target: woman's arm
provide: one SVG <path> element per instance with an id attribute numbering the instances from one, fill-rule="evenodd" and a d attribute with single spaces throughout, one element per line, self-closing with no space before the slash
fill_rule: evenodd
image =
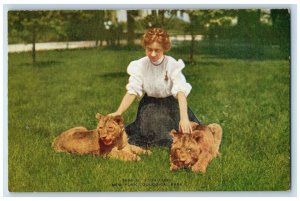
<path id="1" fill-rule="evenodd" d="M 132 94 L 126 93 L 123 98 L 121 102 L 119 107 L 116 112 L 110 113 L 109 115 L 113 116 L 122 115 L 122 113 L 126 111 L 130 106 L 132 104 L 136 97 L 136 95 Z"/>
<path id="2" fill-rule="evenodd" d="M 184 93 L 180 91 L 180 92 L 177 93 L 178 103 L 179 104 L 180 116 L 179 128 L 182 133 L 191 133 L 192 131 L 192 127 L 191 129 L 190 122 L 188 116 L 187 101 L 186 97 Z"/>

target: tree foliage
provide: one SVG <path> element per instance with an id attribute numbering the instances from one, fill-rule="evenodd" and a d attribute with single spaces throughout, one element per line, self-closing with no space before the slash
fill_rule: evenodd
<path id="1" fill-rule="evenodd" d="M 59 31 L 61 27 L 61 21 L 57 17 L 60 13 L 56 11 L 8 11 L 8 28 L 9 34 L 13 33 L 17 34 L 21 38 L 22 38 L 24 42 L 28 43 L 32 43 L 32 54 L 33 64 L 36 60 L 36 55 L 35 46 L 37 39 L 48 31 L 52 29 Z"/>
<path id="2" fill-rule="evenodd" d="M 230 10 L 211 10 L 205 9 L 207 10 L 185 10 L 182 12 L 186 12 L 189 16 L 190 22 L 187 26 L 185 31 L 191 35 L 190 55 L 189 59 L 193 64 L 194 60 L 195 36 L 198 34 L 202 35 L 206 37 L 211 41 L 213 41 L 217 36 L 219 32 L 218 31 L 218 27 L 226 26 L 230 25 L 231 21 L 235 17 L 235 13 Z"/>
<path id="3" fill-rule="evenodd" d="M 161 27 L 166 29 L 172 34 L 188 34 L 191 36 L 190 49 L 190 61 L 194 62 L 194 56 L 196 45 L 195 36 L 200 34 L 204 40 L 208 41 L 209 45 L 214 46 L 216 40 L 225 40 L 239 41 L 244 43 L 265 44 L 278 44 L 283 52 L 289 52 L 290 34 L 290 12 L 286 9 L 272 9 L 267 12 L 259 9 L 226 9 L 180 10 L 156 9 L 149 11 L 147 16 L 141 15 L 141 10 L 127 10 L 127 21 L 123 23 L 118 22 L 116 18 L 116 10 L 60 10 L 54 11 L 50 10 L 46 11 L 8 11 L 9 44 L 14 41 L 29 43 L 33 43 L 32 57 L 35 62 L 35 42 L 60 41 L 71 41 L 92 40 L 96 41 L 94 46 L 103 45 L 104 40 L 109 45 L 120 45 L 120 39 L 127 39 L 127 44 L 131 45 L 134 44 L 134 40 L 142 34 L 144 30 L 150 27 Z M 179 17 L 182 13 L 188 15 L 188 19 L 183 20 Z M 269 23 L 262 23 L 262 18 L 269 19 Z"/>
<path id="4" fill-rule="evenodd" d="M 288 9 L 272 9 L 271 12 L 271 16 L 273 27 L 273 32 L 275 36 L 274 38 L 274 42 L 280 46 L 281 50 L 287 54 L 288 56 L 290 53 L 290 35 L 291 31 L 290 18 L 290 13 Z"/>

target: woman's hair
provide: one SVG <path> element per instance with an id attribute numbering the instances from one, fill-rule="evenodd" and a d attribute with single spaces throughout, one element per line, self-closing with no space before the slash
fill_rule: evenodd
<path id="1" fill-rule="evenodd" d="M 151 28 L 146 31 L 141 40 L 142 45 L 145 49 L 146 47 L 146 46 L 151 44 L 155 42 L 159 43 L 162 47 L 165 53 L 171 49 L 171 44 L 170 40 L 169 35 L 164 29 L 160 28 Z"/>

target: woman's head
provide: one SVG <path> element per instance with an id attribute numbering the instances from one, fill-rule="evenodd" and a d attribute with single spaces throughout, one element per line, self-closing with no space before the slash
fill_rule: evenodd
<path id="1" fill-rule="evenodd" d="M 169 51 L 171 47 L 171 43 L 170 40 L 169 35 L 164 29 L 160 28 L 149 28 L 145 33 L 142 38 L 142 44 L 146 51 L 146 55 L 153 61 L 157 60 L 161 58 L 165 52 Z"/>

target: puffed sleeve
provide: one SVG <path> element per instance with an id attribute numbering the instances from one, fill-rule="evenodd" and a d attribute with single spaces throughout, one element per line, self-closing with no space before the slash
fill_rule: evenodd
<path id="1" fill-rule="evenodd" d="M 170 63 L 169 70 L 169 75 L 173 83 L 171 91 L 172 95 L 176 98 L 177 98 L 177 93 L 181 91 L 182 92 L 184 93 L 186 97 L 188 96 L 192 88 L 192 86 L 188 83 L 187 82 L 184 75 L 183 76 L 182 70 L 185 66 L 184 62 L 180 59 L 177 61 L 172 59 Z"/>
<path id="2" fill-rule="evenodd" d="M 128 65 L 127 72 L 130 75 L 128 83 L 126 86 L 127 91 L 129 94 L 133 94 L 139 96 L 140 98 L 143 94 L 143 86 L 142 71 L 141 67 L 138 62 L 139 61 L 133 61 Z"/>

